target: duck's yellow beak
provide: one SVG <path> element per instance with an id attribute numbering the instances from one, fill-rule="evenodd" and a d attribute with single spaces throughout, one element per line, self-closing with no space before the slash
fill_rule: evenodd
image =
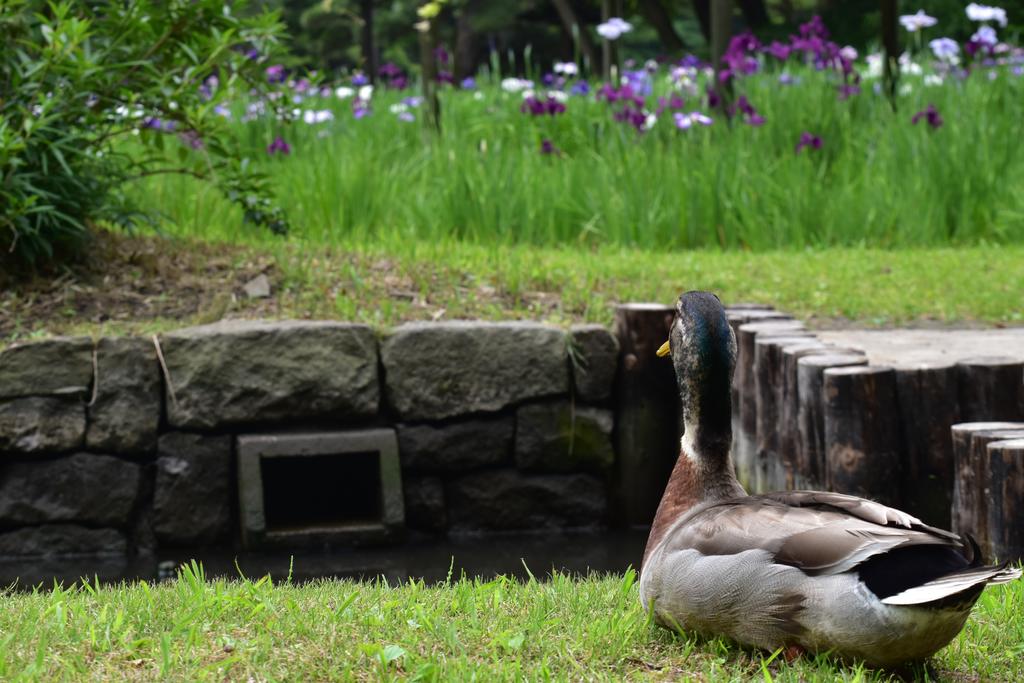
<path id="1" fill-rule="evenodd" d="M 666 341 L 663 345 L 662 344 L 656 352 L 657 357 L 662 357 L 666 356 L 670 354 L 670 342 Z"/>

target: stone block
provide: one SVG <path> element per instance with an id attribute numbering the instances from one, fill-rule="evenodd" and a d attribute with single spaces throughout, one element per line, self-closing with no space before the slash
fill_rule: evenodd
<path id="1" fill-rule="evenodd" d="M 161 435 L 158 442 L 152 514 L 152 528 L 158 544 L 176 546 L 207 545 L 227 539 L 230 535 L 233 485 L 231 474 L 231 436 L 212 436 L 179 432 L 172 432 Z"/>
<path id="2" fill-rule="evenodd" d="M 35 461 L 17 461 L 0 464 L 0 526 L 11 526 L 65 522 L 100 527 L 128 528 L 139 497 L 141 478 L 140 465 L 109 456 L 78 453 L 66 457 Z"/>
<path id="3" fill-rule="evenodd" d="M 380 393 L 378 373 L 377 340 L 371 328 L 365 325 L 310 321 L 224 321 L 216 324 L 176 331 L 161 337 L 161 344 L 174 394 L 168 388 L 166 402 L 168 420 L 172 427 L 203 430 L 231 425 L 258 424 L 289 419 L 342 421 L 375 416 L 378 410 Z"/>
<path id="4" fill-rule="evenodd" d="M 481 472 L 457 479 L 448 485 L 446 492 L 450 528 L 455 531 L 483 531 L 537 530 L 601 526 L 606 522 L 607 498 L 604 484 L 599 478 L 584 474 L 554 475 L 527 475 L 511 469 Z"/>
<path id="5" fill-rule="evenodd" d="M 74 394 L 86 394 L 91 386 L 93 371 L 92 359 L 93 341 L 87 337 L 57 338 L 12 345 L 0 351 L 0 398 L 11 398 L 27 396 Z"/>
<path id="6" fill-rule="evenodd" d="M 569 344 L 573 362 L 572 366 L 574 395 L 579 402 L 604 403 L 611 401 L 618 362 L 619 344 L 615 336 L 606 327 L 599 325 L 573 325 L 569 332 Z"/>
<path id="7" fill-rule="evenodd" d="M 478 412 L 494 412 L 529 399 L 569 393 L 569 375 L 565 333 L 558 328 L 531 322 L 500 322 L 455 321 L 444 323 L 412 323 L 400 326 L 384 342 L 382 352 L 388 401 L 401 420 L 431 420 Z"/>
<path id="8" fill-rule="evenodd" d="M 0 400 L 0 452 L 11 452 L 29 454 L 66 452 L 80 448 L 84 441 L 86 426 L 86 409 L 79 396 L 37 396 L 4 400 Z"/>
<path id="9" fill-rule="evenodd" d="M 428 477 L 407 478 L 403 483 L 406 525 L 408 528 L 435 533 L 443 532 L 447 526 L 447 520 L 443 486 L 443 482 L 439 477 Z"/>
<path id="10" fill-rule="evenodd" d="M 397 440 L 392 428 L 344 431 L 240 435 L 237 439 L 239 500 L 243 542 L 248 547 L 275 547 L 372 543 L 394 539 L 404 526 L 404 506 Z"/>
<path id="11" fill-rule="evenodd" d="M 521 405 L 516 412 L 515 458 L 517 466 L 523 470 L 562 472 L 585 470 L 600 471 L 612 466 L 615 458 L 612 436 L 614 420 L 611 410 L 573 405 L 568 399 Z"/>
<path id="12" fill-rule="evenodd" d="M 127 542 L 124 534 L 118 530 L 106 528 L 96 529 L 70 524 L 51 524 L 41 526 L 25 527 L 0 534 L 0 557 L 8 558 L 19 557 L 28 557 L 117 555 L 122 556 L 127 553 Z"/>
<path id="13" fill-rule="evenodd" d="M 160 370 L 152 341 L 138 338 L 104 338 L 97 343 L 97 367 L 95 401 L 88 407 L 87 448 L 94 451 L 117 454 L 146 454 L 155 451 L 162 408 L 162 392 Z"/>
<path id="14" fill-rule="evenodd" d="M 477 468 L 502 464 L 511 461 L 515 425 L 512 414 L 495 417 L 474 419 L 437 425 L 427 424 L 409 425 L 401 424 L 396 427 L 401 463 L 404 470 L 431 472 L 453 472 L 462 473 Z"/>

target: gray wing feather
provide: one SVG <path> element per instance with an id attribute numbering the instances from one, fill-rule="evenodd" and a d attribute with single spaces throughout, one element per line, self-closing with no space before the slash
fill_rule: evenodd
<path id="1" fill-rule="evenodd" d="M 898 547 L 914 545 L 943 545 L 960 549 L 963 541 L 951 533 L 929 527 L 916 518 L 887 506 L 851 496 L 820 492 L 795 491 L 719 501 L 696 508 L 679 520 L 666 536 L 666 550 L 692 548 L 705 555 L 729 555 L 753 549 L 767 550 L 778 563 L 797 567 L 812 575 L 841 573 L 849 570 L 870 558 Z"/>

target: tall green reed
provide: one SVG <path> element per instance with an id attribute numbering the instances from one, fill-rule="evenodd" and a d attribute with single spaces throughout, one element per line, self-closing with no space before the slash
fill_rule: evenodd
<path id="1" fill-rule="evenodd" d="M 982 70 L 962 81 L 951 78 L 941 85 L 928 87 L 921 77 L 907 77 L 895 114 L 867 79 L 860 94 L 841 101 L 827 74 L 802 68 L 791 71 L 801 82 L 783 86 L 772 72 L 745 79 L 737 84 L 766 118 L 764 126 L 752 127 L 713 110 L 714 125 L 678 131 L 667 110 L 651 130 L 641 133 L 611 118 L 614 106 L 590 96 L 569 98 L 565 115 L 535 117 L 519 112 L 523 96 L 486 84 L 480 94 L 454 90 L 443 92 L 443 127 L 440 135 L 427 135 L 420 122 L 404 123 L 388 110 L 408 93 L 375 93 L 372 115 L 355 121 L 348 101 L 325 99 L 336 120 L 313 125 L 262 120 L 239 125 L 255 162 L 271 175 L 298 239 L 327 244 L 457 240 L 486 245 L 618 245 L 657 249 L 713 247 L 756 250 L 843 245 L 894 247 L 1022 242 L 1024 233 L 1024 149 L 1018 143 L 1019 121 L 1024 120 L 1024 79 L 1001 69 L 991 82 Z M 266 239 L 209 188 L 186 178 L 151 178 L 136 188 L 166 219 L 167 232 L 208 238 L 251 241 Z M 931 103 L 941 112 L 945 124 L 936 129 L 910 118 Z M 278 134 L 293 147 L 289 156 L 268 156 L 263 148 Z M 803 131 L 822 137 L 822 148 L 794 151 Z M 648 105 L 667 90 L 667 77 L 660 73 Z M 685 110 L 705 109 L 701 98 L 687 96 Z M 551 140 L 559 152 L 546 155 L 539 150 L 543 139 Z"/>

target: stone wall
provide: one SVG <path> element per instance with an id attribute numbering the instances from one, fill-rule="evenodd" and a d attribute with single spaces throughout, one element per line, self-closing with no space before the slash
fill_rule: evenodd
<path id="1" fill-rule="evenodd" d="M 238 547 L 275 538 L 312 545 L 339 541 L 396 543 L 404 533 L 435 535 L 589 528 L 649 521 L 678 451 L 678 413 L 671 363 L 654 357 L 672 319 L 672 307 L 627 304 L 617 311 L 616 333 L 592 324 L 564 329 L 528 322 L 454 322 L 405 324 L 380 336 L 367 326 L 334 322 L 224 322 L 143 339 L 54 339 L 16 345 L 0 351 L 0 557 L 90 554 L 128 555 L 167 548 Z M 985 548 L 1006 558 L 1024 548 L 1024 520 L 1018 513 L 1019 470 L 1024 470 L 1024 447 L 999 447 L 1006 468 L 989 468 L 987 442 L 1024 434 L 1024 362 L 988 357 L 938 365 L 878 366 L 858 350 L 823 342 L 783 313 L 738 305 L 726 311 L 740 343 L 734 388 L 734 459 L 740 479 L 752 492 L 788 488 L 831 488 L 892 503 L 937 525 L 1001 541 Z M 334 489 L 308 477 L 280 478 L 281 467 L 256 477 L 262 457 L 365 454 L 358 444 L 386 443 L 376 486 L 401 486 L 377 503 L 387 509 L 376 526 L 355 519 L 349 536 L 319 509 Z M 270 529 L 261 498 L 272 485 L 278 512 L 282 498 L 312 507 L 303 529 Z M 356 483 L 339 480 L 339 497 L 352 496 L 350 508 L 375 504 Z M 961 421 L 962 448 L 955 453 L 949 427 Z M 1003 503 L 985 506 L 990 494 Z"/>
<path id="2" fill-rule="evenodd" d="M 431 534 L 606 526 L 608 522 L 608 473 L 614 462 L 612 399 L 619 349 L 615 337 L 601 326 L 579 326 L 566 330 L 534 323 L 458 322 L 402 325 L 380 338 L 368 326 L 331 322 L 231 321 L 166 333 L 156 338 L 61 338 L 15 345 L 0 351 L 0 556 L 122 554 L 172 548 L 240 544 L 236 440 L 245 434 L 393 428 L 399 446 L 406 529 Z"/>

